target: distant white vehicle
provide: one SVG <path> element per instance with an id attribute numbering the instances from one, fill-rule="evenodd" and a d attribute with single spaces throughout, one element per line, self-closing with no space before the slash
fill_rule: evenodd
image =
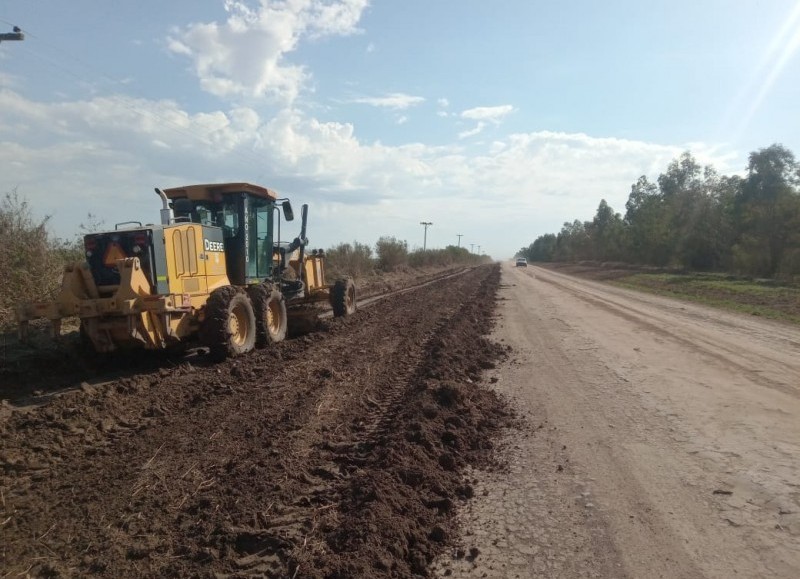
<path id="1" fill-rule="evenodd" d="M 526 258 L 521 257 L 516 259 L 516 267 L 527 267 L 527 262 Z"/>

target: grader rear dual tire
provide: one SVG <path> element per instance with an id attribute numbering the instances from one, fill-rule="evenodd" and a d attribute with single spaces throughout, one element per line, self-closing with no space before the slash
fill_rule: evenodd
<path id="1" fill-rule="evenodd" d="M 205 318 L 200 328 L 200 337 L 201 343 L 209 348 L 209 352 L 212 359 L 219 361 L 246 353 L 254 348 L 256 340 L 256 321 L 251 300 L 243 290 L 234 286 L 225 286 L 212 292 L 206 304 Z"/>
<path id="2" fill-rule="evenodd" d="M 283 341 L 287 334 L 288 318 L 284 296 L 268 283 L 249 286 L 247 290 L 253 305 L 256 323 L 256 340 L 255 344 L 257 348 L 262 348 L 274 343 Z"/>
<path id="3" fill-rule="evenodd" d="M 331 290 L 330 299 L 334 317 L 341 317 L 353 314 L 357 310 L 356 297 L 356 290 L 352 279 L 340 279 L 335 282 Z"/>

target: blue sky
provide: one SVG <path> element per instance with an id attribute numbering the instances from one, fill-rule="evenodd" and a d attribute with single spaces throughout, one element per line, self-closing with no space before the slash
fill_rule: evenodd
<path id="1" fill-rule="evenodd" d="M 0 33 L 18 24 L 27 34 L 23 42 L 0 42 L 0 193 L 17 190 L 41 216 L 50 215 L 55 234 L 71 238 L 90 212 L 108 225 L 127 220 L 157 221 L 159 204 L 152 188 L 202 182 L 249 181 L 269 186 L 311 208 L 309 230 L 312 246 L 323 247 L 354 240 L 371 245 L 383 234 L 406 240 L 412 248 L 422 245 L 423 221 L 434 222 L 428 230 L 428 247 L 460 243 L 502 259 L 573 218 L 591 219 L 602 197 L 622 213 L 631 185 L 641 174 L 654 178 L 685 149 L 724 174 L 743 171 L 749 153 L 778 141 L 800 156 L 800 58 L 800 4 L 796 1 L 632 1 L 431 0 L 141 1 L 135 2 L 5 0 L 0 6 Z"/>

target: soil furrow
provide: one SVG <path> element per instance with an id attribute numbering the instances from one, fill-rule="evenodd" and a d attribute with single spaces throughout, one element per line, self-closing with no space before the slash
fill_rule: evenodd
<path id="1" fill-rule="evenodd" d="M 59 396 L 46 406 L 0 420 L 4 527 L 0 569 L 40 576 L 100 575 L 109 576 L 167 575 L 358 576 L 392 576 L 419 573 L 452 532 L 448 503 L 470 494 L 457 472 L 469 460 L 484 460 L 494 426 L 507 418 L 499 401 L 472 383 L 500 352 L 477 335 L 488 331 L 499 274 L 496 267 L 484 267 L 398 296 L 349 318 L 326 323 L 325 330 L 213 367 L 200 360 Z M 377 525 L 365 502 L 381 506 L 384 521 Z M 366 542 L 357 538 L 373 526 L 379 530 Z M 400 542 L 395 530 L 407 529 Z"/>

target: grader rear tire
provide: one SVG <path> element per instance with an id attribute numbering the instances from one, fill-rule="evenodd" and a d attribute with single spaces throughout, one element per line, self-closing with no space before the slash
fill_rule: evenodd
<path id="1" fill-rule="evenodd" d="M 248 286 L 248 293 L 252 302 L 255 316 L 256 330 L 256 340 L 255 344 L 257 348 L 262 348 L 274 343 L 283 341 L 287 334 L 288 318 L 284 296 L 269 284 L 260 284 Z"/>
<path id="2" fill-rule="evenodd" d="M 353 314 L 357 310 L 356 299 L 356 291 L 354 283 L 351 279 L 340 279 L 335 282 L 331 290 L 330 299 L 334 317 L 341 317 Z"/>
<path id="3" fill-rule="evenodd" d="M 212 359 L 219 361 L 246 353 L 254 348 L 256 337 L 256 322 L 252 304 L 247 294 L 242 290 L 234 286 L 225 286 L 212 292 L 206 304 L 205 318 L 200 329 L 200 339 L 203 345 L 208 346 Z"/>

